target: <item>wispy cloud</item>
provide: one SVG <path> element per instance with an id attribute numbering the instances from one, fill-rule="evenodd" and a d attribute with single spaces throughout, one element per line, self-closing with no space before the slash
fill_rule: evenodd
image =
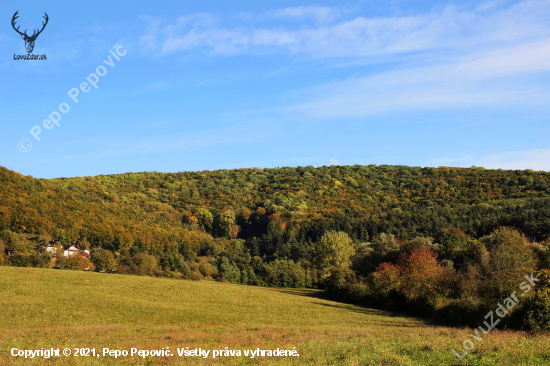
<path id="1" fill-rule="evenodd" d="M 197 55 L 197 50 L 202 50 L 211 56 L 225 56 L 241 54 L 281 53 L 325 60 L 325 67 L 334 67 L 338 59 L 341 65 L 356 67 L 362 63 L 385 66 L 379 70 L 367 69 L 366 75 L 355 75 L 343 80 L 338 80 L 291 92 L 286 107 L 275 109 L 276 113 L 291 113 L 313 118 L 339 118 L 362 117 L 376 114 L 414 110 L 459 108 L 485 106 L 530 106 L 550 103 L 550 90 L 547 85 L 531 80 L 518 80 L 516 77 L 550 71 L 550 0 L 524 0 L 510 5 L 497 1 L 482 3 L 472 9 L 451 5 L 424 14 L 388 17 L 343 16 L 342 9 L 323 7 L 298 7 L 274 10 L 256 15 L 296 19 L 296 23 L 277 23 L 277 26 L 253 25 L 246 21 L 239 25 L 225 26 L 223 19 L 209 13 L 194 14 L 179 18 L 175 23 L 160 25 L 157 20 L 150 22 L 152 28 L 143 38 L 145 45 L 161 56 L 180 53 Z M 313 24 L 305 20 L 312 18 L 316 20 Z"/>
<path id="2" fill-rule="evenodd" d="M 511 107 L 520 103 L 524 106 L 548 105 L 550 101 L 550 88 L 544 83 L 535 81 L 516 80 L 523 75 L 550 72 L 550 38 L 545 40 L 496 51 L 480 52 L 462 57 L 456 61 L 419 67 L 406 67 L 369 76 L 353 77 L 343 81 L 338 81 L 299 91 L 293 94 L 293 99 L 301 98 L 306 100 L 283 109 L 284 112 L 299 113 L 314 118 L 358 117 L 389 112 L 412 110 L 451 108 L 465 106 L 502 106 Z"/>
<path id="3" fill-rule="evenodd" d="M 285 19 L 298 20 L 303 20 L 312 19 L 319 23 L 329 23 L 342 16 L 344 12 L 343 10 L 330 7 L 320 6 L 311 6 L 291 7 L 265 12 L 265 16 Z"/>
<path id="4" fill-rule="evenodd" d="M 341 13 L 340 9 L 325 7 L 298 7 L 274 10 L 267 13 L 275 16 L 305 20 L 312 17 L 318 21 L 312 25 L 304 21 L 302 25 L 291 24 L 268 27 L 264 25 L 252 26 L 248 23 L 225 25 L 223 19 L 211 13 L 195 14 L 179 18 L 175 23 L 160 25 L 157 20 L 151 20 L 152 26 L 142 38 L 142 45 L 162 55 L 202 48 L 212 54 L 227 55 L 246 53 L 276 53 L 301 54 L 313 57 L 365 57 L 381 55 L 395 55 L 441 49 L 456 50 L 465 47 L 483 47 L 497 43 L 508 44 L 543 38 L 550 34 L 548 20 L 550 13 L 550 0 L 526 0 L 504 8 L 493 1 L 473 9 L 463 9 L 450 5 L 441 10 L 419 15 L 384 17 L 372 17 L 358 16 L 333 22 Z"/>
<path id="5" fill-rule="evenodd" d="M 486 168 L 499 169 L 515 169 L 519 170 L 526 169 L 550 171 L 550 148 L 545 149 L 534 149 L 528 150 L 510 151 L 490 154 L 482 156 L 464 156 L 455 158 L 447 157 L 434 160 L 427 162 L 426 165 L 431 166 L 442 166 L 446 165 L 453 166 L 481 166 Z"/>

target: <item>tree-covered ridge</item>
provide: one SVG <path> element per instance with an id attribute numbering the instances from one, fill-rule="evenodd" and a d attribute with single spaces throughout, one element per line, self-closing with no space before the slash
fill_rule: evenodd
<path id="1" fill-rule="evenodd" d="M 301 230 L 315 231 L 319 226 L 346 231 L 355 239 L 367 240 L 367 234 L 392 233 L 403 239 L 421 234 L 432 234 L 440 228 L 456 226 L 474 236 L 484 235 L 499 225 L 514 225 L 530 236 L 540 239 L 546 234 L 537 218 L 550 196 L 550 174 L 546 172 L 490 170 L 479 168 L 428 168 L 372 165 L 368 166 L 336 166 L 260 169 L 243 169 L 174 173 L 149 172 L 46 180 L 23 176 L 4 168 L 0 168 L 0 228 L 22 233 L 44 234 L 56 237 L 65 236 L 70 242 L 86 238 L 92 245 L 120 247 L 133 245 L 137 242 L 152 250 L 175 246 L 182 240 L 199 240 L 203 233 L 217 237 L 251 239 L 288 232 L 297 227 Z M 277 225 L 283 230 L 274 230 Z"/>
<path id="2" fill-rule="evenodd" d="M 140 198 L 139 193 L 157 201 L 169 204 L 178 209 L 185 209 L 187 205 L 222 209 L 233 206 L 252 208 L 262 206 L 276 211 L 332 213 L 339 209 L 367 210 L 372 208 L 411 203 L 429 206 L 459 203 L 471 204 L 513 198 L 521 198 L 546 196 L 550 180 L 548 172 L 488 170 L 481 168 L 425 168 L 398 166 L 325 166 L 316 168 L 310 167 L 266 169 L 243 169 L 177 173 L 139 173 L 51 180 L 63 187 L 77 191 L 91 190 L 101 198 L 127 203 Z M 115 197 L 108 197 L 111 192 L 115 193 Z"/>

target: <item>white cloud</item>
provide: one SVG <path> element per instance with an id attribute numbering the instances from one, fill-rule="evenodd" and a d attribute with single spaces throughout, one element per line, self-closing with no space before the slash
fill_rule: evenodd
<path id="1" fill-rule="evenodd" d="M 537 171 L 550 171 L 550 148 L 544 149 L 537 149 L 513 151 L 495 153 L 477 157 L 473 156 L 466 156 L 455 158 L 448 157 L 430 161 L 425 165 L 432 166 L 440 166 L 444 165 L 455 166 L 480 166 L 493 169 L 505 169 L 518 170 L 531 169 Z"/>
<path id="2" fill-rule="evenodd" d="M 436 109 L 455 107 L 488 105 L 509 107 L 521 103 L 524 107 L 550 104 L 550 89 L 543 83 L 508 80 L 519 75 L 550 72 L 550 38 L 541 41 L 501 50 L 476 53 L 452 62 L 421 67 L 408 67 L 369 76 L 355 77 L 303 90 L 293 93 L 293 99 L 301 98 L 303 101 L 282 109 L 286 112 L 299 113 L 314 118 L 339 118 L 368 116 L 375 114 L 407 110 Z"/>
<path id="3" fill-rule="evenodd" d="M 183 52 L 191 53 L 200 49 L 211 55 L 231 55 L 247 53 L 285 53 L 314 58 L 338 59 L 388 65 L 389 60 L 392 64 L 381 71 L 368 70 L 368 75 L 360 75 L 292 92 L 286 107 L 272 110 L 315 118 L 338 118 L 361 117 L 384 113 L 415 110 L 461 108 L 481 106 L 504 107 L 520 106 L 524 108 L 550 104 L 550 90 L 547 84 L 524 76 L 550 72 L 550 0 L 525 0 L 509 5 L 496 1 L 486 2 L 471 10 L 450 5 L 428 13 L 408 16 L 376 17 L 357 16 L 333 20 L 343 12 L 335 8 L 319 7 L 299 7 L 276 10 L 258 15 L 304 19 L 308 17 L 321 18 L 326 22 L 293 24 L 281 23 L 276 26 L 253 26 L 241 19 L 241 25 L 224 26 L 224 20 L 212 14 L 195 14 L 179 18 L 175 23 L 161 26 L 154 22 L 142 40 L 145 46 L 155 50 L 160 56 Z"/>
<path id="4" fill-rule="evenodd" d="M 517 169 L 528 169 L 550 171 L 550 149 L 532 149 L 534 150 L 515 151 L 493 154 L 486 156 L 480 159 L 478 165 L 490 168 Z"/>
<path id="5" fill-rule="evenodd" d="M 147 27 L 146 26 L 146 31 L 144 35 L 139 40 L 141 45 L 144 49 L 149 50 L 157 48 L 158 44 L 159 30 L 161 26 L 161 21 L 156 18 L 145 16 L 141 16 L 139 20 L 149 23 Z"/>
<path id="6" fill-rule="evenodd" d="M 266 12 L 266 16 L 289 19 L 293 19 L 300 20 L 311 18 L 320 23 L 327 23 L 332 21 L 341 16 L 342 12 L 339 10 L 334 8 L 321 6 L 314 6 L 310 5 L 310 6 L 293 7 L 289 7 L 284 9 L 275 10 Z"/>
<path id="7" fill-rule="evenodd" d="M 224 19 L 208 13 L 194 14 L 180 18 L 174 23 L 148 30 L 142 38 L 142 44 L 163 55 L 202 48 L 213 54 L 263 53 L 269 52 L 307 55 L 311 57 L 369 57 L 381 55 L 400 55 L 408 53 L 443 49 L 454 52 L 466 47 L 480 48 L 498 44 L 510 44 L 543 39 L 550 35 L 548 20 L 550 16 L 550 0 L 525 0 L 507 7 L 499 7 L 497 3 L 489 2 L 475 9 L 460 9 L 450 4 L 441 10 L 419 15 L 384 17 L 371 17 L 359 16 L 333 22 L 342 12 L 335 8 L 310 6 L 281 9 L 265 13 L 272 16 L 304 20 L 302 26 L 284 23 L 269 27 L 262 25 L 252 26 L 244 20 L 238 25 L 224 26 Z M 312 17 L 318 21 L 313 26 L 305 21 Z M 153 48 L 151 42 L 152 38 L 158 39 Z"/>

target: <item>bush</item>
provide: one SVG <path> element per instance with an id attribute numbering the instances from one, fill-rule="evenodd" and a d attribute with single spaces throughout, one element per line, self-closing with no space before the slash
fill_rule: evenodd
<path id="1" fill-rule="evenodd" d="M 236 283 L 240 283 L 241 278 L 241 274 L 239 268 L 231 261 L 227 257 L 223 256 L 218 259 L 218 267 L 222 278 L 226 281 Z"/>
<path id="2" fill-rule="evenodd" d="M 261 283 L 251 267 L 248 266 L 244 267 L 241 270 L 241 283 L 249 285 L 260 285 Z"/>
<path id="3" fill-rule="evenodd" d="M 200 265 L 199 270 L 205 277 L 213 277 L 217 275 L 218 274 L 218 270 L 215 266 L 208 262 L 205 262 Z"/>
<path id="4" fill-rule="evenodd" d="M 87 270 L 93 270 L 94 266 L 92 262 L 86 259 L 79 255 L 69 257 L 63 257 L 58 260 L 57 263 L 58 268 L 62 269 L 73 270 L 78 270 L 82 271 Z"/>
<path id="5" fill-rule="evenodd" d="M 163 271 L 159 274 L 163 277 L 177 279 L 182 278 L 182 274 L 180 272 L 172 271 Z"/>
<path id="6" fill-rule="evenodd" d="M 467 326 L 476 327 L 481 324 L 487 311 L 479 308 L 469 300 L 459 300 L 455 299 L 450 301 L 447 305 L 437 308 L 434 314 L 434 320 L 449 326 Z"/>
<path id="7" fill-rule="evenodd" d="M 101 272 L 111 272 L 116 270 L 118 264 L 114 256 L 113 252 L 106 250 L 96 250 L 92 252 L 91 259 L 95 266 L 95 270 Z"/>
<path id="8" fill-rule="evenodd" d="M 400 272 L 398 268 L 394 265 L 390 263 L 381 263 L 375 270 L 367 279 L 370 290 L 373 296 L 381 298 L 391 296 L 389 295 L 398 291 L 401 285 L 400 276 Z"/>
<path id="9" fill-rule="evenodd" d="M 198 273 L 191 271 L 190 271 L 186 278 L 187 279 L 195 281 L 198 281 L 202 279 L 201 275 Z"/>
<path id="10" fill-rule="evenodd" d="M 472 265 L 464 271 L 456 276 L 457 283 L 456 284 L 457 290 L 457 294 L 461 299 L 468 300 L 474 303 L 479 303 L 482 294 L 483 280 L 483 275 L 481 267 L 478 265 Z"/>
<path id="11" fill-rule="evenodd" d="M 329 270 L 329 275 L 325 282 L 325 287 L 329 293 L 341 299 L 342 297 L 347 298 L 346 293 L 350 291 L 346 289 L 356 282 L 356 278 L 355 274 L 351 269 L 347 268 L 338 267 L 334 267 Z"/>
<path id="12" fill-rule="evenodd" d="M 267 281 L 270 286 L 290 288 L 301 288 L 305 287 L 306 275 L 304 270 L 301 265 L 290 260 L 280 260 L 278 259 L 264 266 L 267 273 Z"/>
<path id="13" fill-rule="evenodd" d="M 120 256 L 118 260 L 117 273 L 122 274 L 134 274 L 139 273 L 139 270 L 135 263 L 134 263 L 130 248 L 125 247 L 121 249 Z"/>
<path id="14" fill-rule="evenodd" d="M 145 253 L 139 253 L 133 256 L 133 260 L 136 265 L 140 270 L 149 275 L 154 273 L 158 268 L 158 263 L 157 259 L 153 256 L 149 254 Z M 171 270 L 170 266 L 167 270 Z"/>
<path id="15" fill-rule="evenodd" d="M 168 271 L 183 272 L 183 268 L 184 266 L 185 260 L 184 256 L 179 253 L 171 252 L 166 252 L 160 259 L 160 266 L 164 271 Z"/>
<path id="16" fill-rule="evenodd" d="M 536 284 L 536 286 L 530 297 L 529 296 L 520 310 L 517 316 L 522 318 L 522 322 L 524 327 L 531 330 L 550 330 L 550 269 L 545 269 L 538 272 L 535 276 L 541 281 Z"/>
<path id="17" fill-rule="evenodd" d="M 32 266 L 32 262 L 31 257 L 20 253 L 15 253 L 10 256 L 9 257 L 9 262 L 12 266 L 21 267 L 30 267 Z"/>
<path id="18" fill-rule="evenodd" d="M 34 251 L 34 247 L 32 243 L 27 240 L 22 234 L 17 234 L 8 230 L 4 230 L 0 232 L 0 240 L 2 240 L 3 245 L 0 245 L 2 247 L 10 253 L 15 254 L 31 255 Z"/>
<path id="19" fill-rule="evenodd" d="M 481 259 L 486 251 L 483 245 L 479 241 L 472 239 L 460 229 L 456 228 L 447 228 L 440 231 L 437 236 L 438 241 L 441 243 L 438 253 L 441 259 L 447 259 L 452 261 L 457 270 L 461 271 L 472 265 L 480 263 Z"/>
<path id="20" fill-rule="evenodd" d="M 390 234 L 381 233 L 378 237 L 373 239 L 371 243 L 365 243 L 358 245 L 355 255 L 352 258 L 353 264 L 352 268 L 361 276 L 367 276 L 375 270 L 380 263 L 387 262 L 393 262 L 398 258 L 401 248 L 394 235 Z"/>

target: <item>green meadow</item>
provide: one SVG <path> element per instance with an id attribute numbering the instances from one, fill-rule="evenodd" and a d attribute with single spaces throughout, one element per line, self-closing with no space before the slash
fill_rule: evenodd
<path id="1" fill-rule="evenodd" d="M 0 365 L 239 365 L 271 364 L 290 365 L 542 365 L 550 363 L 550 339 L 547 335 L 513 331 L 494 330 L 475 343 L 475 349 L 460 362 L 451 352 L 451 348 L 462 349 L 462 343 L 473 330 L 437 326 L 412 318 L 325 300 L 320 292 L 312 290 L 288 290 L 247 286 L 205 281 L 194 281 L 31 268 L 0 267 Z M 11 349 L 51 349 L 95 348 L 99 354 L 104 348 L 123 350 L 134 348 L 146 350 L 169 349 L 175 356 L 155 357 L 59 357 L 26 359 L 12 356 Z M 269 357 L 223 356 L 212 358 L 213 350 L 223 350 L 285 349 L 298 351 L 299 357 Z M 177 348 L 211 350 L 209 358 L 178 357 Z"/>

